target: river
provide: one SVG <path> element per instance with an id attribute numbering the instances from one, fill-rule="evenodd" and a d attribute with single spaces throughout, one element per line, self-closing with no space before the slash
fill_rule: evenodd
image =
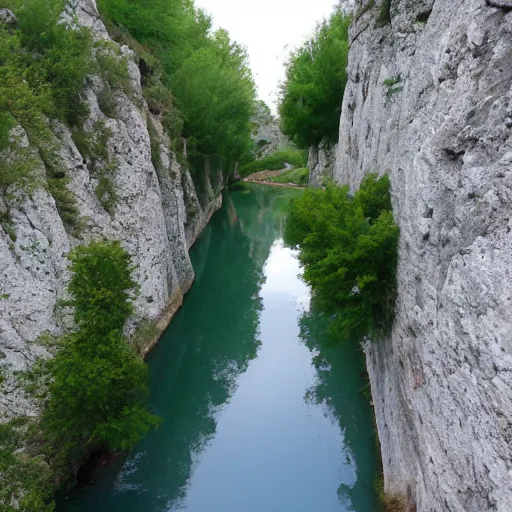
<path id="1" fill-rule="evenodd" d="M 311 512 L 375 512 L 379 510 L 373 487 L 378 466 L 370 406 L 360 390 L 365 386 L 362 355 L 357 345 L 336 341 L 326 330 L 326 319 L 310 305 L 310 290 L 301 280 L 296 252 L 283 244 L 282 235 L 289 200 L 302 191 L 249 184 L 226 194 L 223 208 L 217 212 L 190 253 L 197 279 L 166 333 L 147 359 L 150 375 L 150 409 L 164 418 L 161 427 L 147 436 L 129 455 L 111 462 L 97 474 L 94 483 L 62 502 L 57 510 L 79 512 Z"/>

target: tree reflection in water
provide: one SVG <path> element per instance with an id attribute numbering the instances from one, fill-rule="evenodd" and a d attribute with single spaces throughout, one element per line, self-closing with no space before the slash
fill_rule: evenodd
<path id="1" fill-rule="evenodd" d="M 146 510 L 159 511 L 179 510 L 184 501 L 193 471 L 200 455 L 216 432 L 216 416 L 236 390 L 238 377 L 247 370 L 250 361 L 256 357 L 260 343 L 258 339 L 259 317 L 261 309 L 260 289 L 264 281 L 263 267 L 274 241 L 281 236 L 287 202 L 299 191 L 255 186 L 229 193 L 221 212 L 217 213 L 191 253 L 197 279 L 163 338 L 148 358 L 150 373 L 150 407 L 164 419 L 162 426 L 139 444 L 135 451 L 126 458 L 115 461 L 99 475 L 93 488 L 62 504 L 62 510 L 90 511 L 122 510 L 126 512 Z"/>
<path id="2" fill-rule="evenodd" d="M 355 473 L 354 482 L 342 482 L 338 489 L 338 496 L 345 509 L 357 512 L 378 512 L 380 508 L 373 485 L 377 471 L 377 449 L 371 409 L 367 398 L 363 395 L 362 390 L 366 383 L 364 361 L 364 355 L 358 343 L 347 340 L 339 340 L 329 328 L 329 319 L 316 308 L 313 299 L 311 309 L 303 314 L 300 322 L 301 338 L 313 355 L 313 362 L 317 372 L 317 383 L 305 393 L 307 401 L 324 407 L 326 416 L 336 423 L 344 434 L 345 451 Z"/>

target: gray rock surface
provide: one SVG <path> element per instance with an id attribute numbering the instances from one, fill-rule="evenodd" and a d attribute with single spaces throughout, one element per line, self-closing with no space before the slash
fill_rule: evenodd
<path id="1" fill-rule="evenodd" d="M 266 104 L 259 102 L 257 106 L 253 120 L 255 127 L 252 139 L 257 146 L 256 159 L 262 159 L 278 150 L 292 146 L 291 142 L 280 130 L 278 120 L 272 115 L 270 110 Z"/>
<path id="2" fill-rule="evenodd" d="M 311 146 L 309 150 L 308 160 L 309 176 L 308 187 L 317 188 L 323 186 L 326 180 L 333 178 L 336 163 L 337 145 L 330 145 L 322 142 L 319 146 Z"/>
<path id="3" fill-rule="evenodd" d="M 512 508 L 512 16 L 506 0 L 391 0 L 391 22 L 379 28 L 375 22 L 381 10 L 381 1 L 361 15 L 351 30 L 348 85 L 345 93 L 335 177 L 355 189 L 366 172 L 389 172 L 392 184 L 393 207 L 402 232 L 399 253 L 397 316 L 391 338 L 365 344 L 382 453 L 386 491 L 402 493 L 416 500 L 418 512 L 510 512 Z"/>
<path id="4" fill-rule="evenodd" d="M 95 239 L 119 240 L 132 256 L 136 268 L 135 277 L 140 287 L 140 294 L 135 300 L 136 313 L 125 328 L 129 334 L 143 318 L 154 319 L 161 331 L 166 327 L 193 281 L 194 274 L 188 254 L 189 249 L 213 213 L 221 205 L 221 196 L 212 190 L 205 205 L 201 206 L 188 170 L 179 165 L 174 154 L 169 150 L 159 121 L 151 116 L 142 97 L 139 70 L 128 47 L 123 47 L 120 54 L 128 56 L 134 94 L 130 98 L 120 91 L 115 93 L 117 119 L 106 117 L 100 110 L 97 97 L 103 86 L 98 78 L 91 79 L 87 95 L 91 115 L 84 128 L 93 132 L 96 121 L 102 121 L 112 134 L 108 143 L 108 154 L 119 162 L 113 177 L 118 200 L 111 215 L 104 209 L 95 192 L 98 179 L 74 143 L 67 127 L 56 123 L 53 130 L 60 141 L 62 162 L 71 180 L 69 188 L 76 199 L 80 216 L 80 232 L 68 233 L 59 216 L 54 199 L 44 187 L 38 188 L 30 195 L 12 189 L 0 202 L 0 208 L 9 209 L 15 241 L 10 236 L 4 225 L 0 223 L 0 369 L 6 380 L 0 387 L 0 420 L 24 414 L 37 415 L 36 407 L 20 390 L 16 374 L 28 369 L 37 356 L 48 354 L 38 338 L 45 334 L 58 335 L 70 320 L 59 306 L 59 299 L 66 298 L 66 284 L 69 278 L 67 255 L 74 246 Z M 79 0 L 69 3 L 62 18 L 63 22 L 78 19 L 80 23 L 91 28 L 98 39 L 109 37 L 99 18 L 94 0 Z M 161 165 L 157 172 L 152 163 L 148 122 L 152 122 L 160 136 Z M 151 340 L 141 351 L 147 352 L 157 340 Z M 45 170 L 41 161 L 41 173 L 44 179 Z"/>
<path id="5" fill-rule="evenodd" d="M 17 22 L 17 20 L 13 12 L 8 9 L 4 8 L 0 9 L 0 23 L 6 24 L 8 27 L 12 27 L 16 26 Z"/>

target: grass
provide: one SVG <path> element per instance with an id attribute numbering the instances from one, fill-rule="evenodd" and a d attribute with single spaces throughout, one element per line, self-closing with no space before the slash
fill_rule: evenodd
<path id="1" fill-rule="evenodd" d="M 293 148 L 289 148 L 287 149 L 279 150 L 263 159 L 251 162 L 241 167 L 239 172 L 242 177 L 261 171 L 279 170 L 284 169 L 287 163 L 298 168 L 304 167 L 307 163 L 307 155 L 305 151 Z"/>
<path id="2" fill-rule="evenodd" d="M 309 174 L 309 169 L 306 167 L 290 170 L 280 175 L 270 179 L 270 181 L 275 183 L 290 184 L 294 184 L 300 186 L 305 186 L 308 184 Z"/>

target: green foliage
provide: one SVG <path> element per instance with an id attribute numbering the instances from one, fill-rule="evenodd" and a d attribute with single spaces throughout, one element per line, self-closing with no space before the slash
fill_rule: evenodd
<path id="1" fill-rule="evenodd" d="M 54 359 L 44 363 L 52 378 L 49 388 L 49 396 L 41 422 L 42 434 L 56 472 L 62 477 L 69 476 L 93 449 L 103 449 L 113 452 L 130 449 L 144 435 L 160 421 L 148 412 L 145 406 L 145 399 L 147 395 L 147 369 L 142 360 L 133 350 L 122 333 L 124 323 L 133 310 L 130 300 L 137 286 L 131 276 L 132 269 L 130 257 L 118 242 L 108 243 L 94 242 L 87 246 L 79 246 L 70 255 L 73 276 L 69 285 L 78 330 L 59 340 L 59 350 Z"/>
<path id="2" fill-rule="evenodd" d="M 372 9 L 375 5 L 375 0 L 366 0 L 366 3 L 367 4 L 363 4 L 364 0 L 358 0 L 361 2 L 359 6 L 356 10 L 354 14 L 354 22 L 355 22 L 362 16 L 367 12 Z"/>
<path id="3" fill-rule="evenodd" d="M 41 456 L 34 454 L 31 446 L 27 446 L 30 436 L 26 420 L 19 419 L 4 423 L 0 423 L 0 474 L 2 478 L 2 484 L 0 488 L 0 511 L 5 512 L 51 512 L 55 509 L 51 500 L 53 489 L 53 483 L 51 479 L 51 473 Z"/>
<path id="4" fill-rule="evenodd" d="M 393 317 L 396 288 L 395 279 L 399 230 L 393 220 L 389 195 L 389 180 L 387 176 L 379 178 L 369 174 L 354 197 L 350 196 L 348 187 L 340 187 L 330 183 L 325 190 L 309 189 L 293 203 L 284 238 L 291 244 L 300 246 L 300 260 L 305 267 L 304 278 L 311 286 L 319 307 L 333 316 L 334 327 L 347 337 L 360 339 L 366 335 L 376 335 L 390 328 Z"/>
<path id="5" fill-rule="evenodd" d="M 392 97 L 395 94 L 402 91 L 403 90 L 403 86 L 399 85 L 402 81 L 401 75 L 397 75 L 397 76 L 384 80 L 383 84 L 387 87 L 386 95 L 388 99 Z"/>
<path id="6" fill-rule="evenodd" d="M 92 325 L 98 334 L 106 334 L 115 330 L 121 330 L 126 320 L 133 310 L 130 300 L 131 295 L 130 291 L 135 290 L 136 285 L 131 276 L 132 268 L 130 255 L 116 242 L 108 244 L 99 242 L 94 242 L 86 246 L 78 246 L 70 255 L 71 264 L 70 269 L 73 275 L 68 287 L 69 291 L 73 297 L 73 305 L 75 309 L 75 322 L 81 329 Z"/>
<path id="7" fill-rule="evenodd" d="M 401 78 L 399 74 L 398 76 L 394 77 L 384 80 L 383 84 L 388 87 L 391 87 L 397 84 L 401 81 Z"/>
<path id="8" fill-rule="evenodd" d="M 95 122 L 92 127 L 92 131 L 87 131 L 83 129 L 75 129 L 72 134 L 73 140 L 77 148 L 86 161 L 93 176 L 98 179 L 98 184 L 95 191 L 97 197 L 106 211 L 113 215 L 115 206 L 118 200 L 117 190 L 115 186 L 114 177 L 118 167 L 118 161 L 108 153 L 108 145 L 112 132 L 103 121 L 100 120 Z"/>
<path id="9" fill-rule="evenodd" d="M 282 130 L 298 147 L 305 148 L 319 143 L 323 140 L 335 141 L 338 137 L 342 100 L 348 76 L 346 71 L 348 55 L 348 29 L 351 19 L 338 9 L 332 14 L 330 18 L 318 26 L 313 37 L 292 53 L 286 67 L 286 78 L 281 87 L 279 108 Z"/>
<path id="10" fill-rule="evenodd" d="M 308 184 L 309 174 L 309 168 L 300 168 L 288 171 L 280 175 L 270 179 L 271 182 L 287 184 L 293 184 L 301 186 L 305 186 Z"/>
<path id="11" fill-rule="evenodd" d="M 115 96 L 110 86 L 106 84 L 102 89 L 97 96 L 98 104 L 100 109 L 104 115 L 111 118 L 115 118 L 117 113 Z"/>
<path id="12" fill-rule="evenodd" d="M 183 135 L 190 139 L 190 148 L 200 156 L 215 154 L 226 160 L 236 160 L 251 150 L 251 128 L 250 119 L 253 109 L 255 90 L 246 52 L 242 47 L 232 41 L 224 30 L 213 31 L 211 19 L 202 11 L 196 8 L 191 0 L 181 2 L 132 0 L 99 0 L 98 5 L 104 19 L 112 34 L 132 45 L 142 60 L 146 71 L 143 77 L 146 98 L 153 113 L 164 115 L 164 125 L 171 138 L 177 140 Z M 156 58 L 149 55 L 151 51 Z"/>
<path id="13" fill-rule="evenodd" d="M 0 216 L 0 224 L 7 235 L 8 235 L 12 242 L 16 242 L 17 238 L 16 232 L 15 231 L 14 226 L 10 217 L 8 214 L 3 214 L 1 215 Z"/>
<path id="14" fill-rule="evenodd" d="M 66 25 L 58 23 L 58 18 L 63 8 L 64 2 L 60 0 L 23 0 L 16 12 L 20 28 L 22 45 L 27 49 L 27 57 L 24 62 L 27 67 L 32 83 L 40 81 L 50 85 L 50 90 L 53 101 L 53 106 L 47 114 L 57 115 L 71 125 L 75 125 L 87 115 L 87 108 L 81 97 L 87 75 L 90 71 L 92 66 L 92 39 L 90 33 L 87 29 L 70 29 Z"/>
<path id="15" fill-rule="evenodd" d="M 75 226 L 78 220 L 78 209 L 75 197 L 67 186 L 71 180 L 66 177 L 61 178 L 48 178 L 48 188 L 56 203 L 58 213 L 65 225 L 71 227 Z"/>
<path id="16" fill-rule="evenodd" d="M 19 124 L 25 131 L 31 143 L 42 153 L 48 154 L 52 151 L 48 147 L 53 136 L 45 117 L 58 117 L 72 125 L 86 114 L 87 110 L 81 97 L 86 75 L 91 66 L 91 37 L 87 30 L 72 30 L 57 22 L 64 3 L 60 0 L 20 0 L 12 2 L 18 21 L 18 29 L 0 28 L 0 151 L 5 150 L 11 142 L 11 152 L 2 151 L 0 155 L 0 188 L 4 194 L 11 185 L 32 186 L 35 182 L 37 161 L 32 153 L 13 137 L 12 128 Z M 69 214 L 73 198 L 68 195 L 64 200 L 65 188 L 53 181 L 49 186 L 50 190 L 56 193 L 57 206 L 65 205 L 62 210 Z"/>
<path id="17" fill-rule="evenodd" d="M 135 350 L 139 353 L 146 347 L 148 343 L 155 339 L 160 334 L 160 330 L 156 326 L 154 321 L 148 318 L 144 318 L 141 322 L 134 333 L 131 338 L 131 343 Z"/>
<path id="18" fill-rule="evenodd" d="M 96 60 L 99 70 L 100 75 L 110 88 L 110 90 L 121 90 L 128 95 L 132 94 L 131 80 L 128 68 L 127 58 L 117 54 L 117 47 L 113 48 L 109 47 L 105 42 L 97 43 L 98 48 L 96 52 Z"/>
<path id="19" fill-rule="evenodd" d="M 304 167 L 307 163 L 307 155 L 305 151 L 291 148 L 279 150 L 263 159 L 254 161 L 242 166 L 239 170 L 241 176 L 246 176 L 256 172 L 267 170 L 280 170 L 285 168 L 285 164 L 287 163 L 296 167 Z"/>
<path id="20" fill-rule="evenodd" d="M 104 173 L 100 176 L 98 184 L 95 191 L 96 196 L 104 208 L 111 216 L 114 212 L 115 206 L 118 201 L 118 196 L 114 181 L 112 177 L 108 173 Z"/>
<path id="21" fill-rule="evenodd" d="M 376 27 L 381 28 L 391 23 L 391 16 L 390 12 L 391 4 L 391 0 L 382 0 L 382 4 L 380 5 L 379 12 L 376 22 Z"/>

